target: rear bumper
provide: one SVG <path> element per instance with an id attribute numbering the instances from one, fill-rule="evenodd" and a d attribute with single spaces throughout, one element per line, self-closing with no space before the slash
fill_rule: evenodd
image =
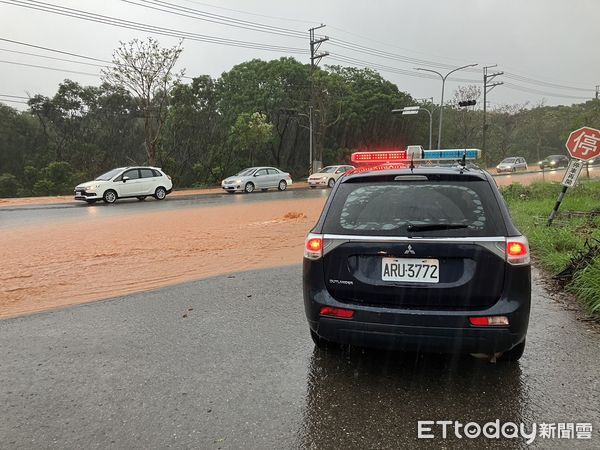
<path id="1" fill-rule="evenodd" d="M 322 264 L 318 261 L 305 260 L 303 277 L 305 312 L 311 329 L 321 337 L 333 342 L 360 346 L 414 351 L 450 353 L 491 353 L 507 351 L 524 340 L 527 332 L 530 309 L 530 270 L 528 266 L 515 268 L 515 273 L 510 276 L 503 295 L 495 304 L 485 309 L 469 310 L 444 310 L 396 308 L 340 302 L 330 295 L 324 284 Z M 509 318 L 510 325 L 505 327 L 476 327 L 469 324 L 469 317 L 503 315 Z M 342 319 L 320 316 L 321 306 L 329 306 L 354 310 L 353 319 Z"/>
<path id="2" fill-rule="evenodd" d="M 511 332 L 508 328 L 484 329 L 479 329 L 464 327 L 436 327 L 412 325 L 393 325 L 370 322 L 360 322 L 322 317 L 318 321 L 311 324 L 311 328 L 320 336 L 330 341 L 359 346 L 421 352 L 462 353 L 493 353 L 506 351 L 523 341 L 525 335 Z"/>

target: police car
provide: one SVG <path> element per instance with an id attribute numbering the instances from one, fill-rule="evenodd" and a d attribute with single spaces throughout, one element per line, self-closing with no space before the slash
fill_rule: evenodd
<path id="1" fill-rule="evenodd" d="M 529 318 L 531 289 L 529 242 L 513 224 L 504 201 L 491 175 L 469 162 L 480 155 L 480 149 L 426 151 L 410 155 L 407 151 L 354 153 L 351 161 L 363 166 L 346 173 L 334 187 L 315 226 L 306 238 L 303 265 L 303 287 L 305 310 L 312 338 L 317 347 L 325 347 L 333 343 L 414 351 L 484 354 L 492 359 L 517 360 L 523 354 Z"/>

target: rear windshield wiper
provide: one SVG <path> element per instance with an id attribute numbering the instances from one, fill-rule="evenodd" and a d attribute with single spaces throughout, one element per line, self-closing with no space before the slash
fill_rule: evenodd
<path id="1" fill-rule="evenodd" d="M 422 231 L 446 230 L 453 229 L 467 228 L 469 226 L 465 224 L 451 223 L 441 223 L 437 224 L 418 224 L 420 225 L 409 224 L 407 227 L 407 231 L 417 232 Z"/>

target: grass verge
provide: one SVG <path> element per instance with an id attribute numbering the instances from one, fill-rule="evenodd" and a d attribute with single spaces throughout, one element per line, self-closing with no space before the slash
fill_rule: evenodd
<path id="1" fill-rule="evenodd" d="M 547 218 L 551 211 L 561 188 L 559 183 L 536 183 L 526 186 L 515 184 L 501 188 L 515 223 L 523 234 L 527 236 L 530 242 L 532 254 L 540 266 L 554 274 L 564 269 L 575 255 L 584 248 L 586 240 L 596 244 L 592 239 L 600 239 L 600 216 L 590 217 L 575 217 L 568 212 L 585 212 L 600 211 L 600 181 L 584 181 L 578 186 L 567 191 L 556 219 L 551 227 L 546 226 Z M 588 311 L 600 318 L 600 259 L 596 258 L 591 264 L 576 273 L 573 280 L 565 287 L 580 299 Z"/>

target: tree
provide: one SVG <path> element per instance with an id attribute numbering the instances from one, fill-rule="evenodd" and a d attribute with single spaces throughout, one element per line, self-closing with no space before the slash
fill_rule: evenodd
<path id="1" fill-rule="evenodd" d="M 239 115 L 234 126 L 232 128 L 232 137 L 233 143 L 239 147 L 239 149 L 248 154 L 248 160 L 250 166 L 254 165 L 256 155 L 272 138 L 273 125 L 268 122 L 266 115 L 259 112 L 255 112 L 251 114 L 247 113 L 243 113 Z"/>
<path id="2" fill-rule="evenodd" d="M 0 176 L 0 198 L 14 197 L 16 196 L 20 186 L 17 178 L 13 174 L 9 173 L 5 173 Z"/>
<path id="3" fill-rule="evenodd" d="M 464 148 L 474 146 L 479 142 L 477 138 L 481 130 L 481 124 L 482 120 L 481 113 L 475 109 L 475 105 L 471 106 L 461 107 L 458 102 L 470 101 L 474 101 L 478 103 L 481 96 L 481 88 L 475 85 L 468 85 L 464 86 L 459 86 L 455 92 L 453 98 L 449 103 L 452 109 L 449 108 L 446 122 L 446 128 L 449 132 L 443 140 L 451 144 L 449 148 Z"/>
<path id="4" fill-rule="evenodd" d="M 172 48 L 161 48 L 157 40 L 151 37 L 144 41 L 135 39 L 127 43 L 120 42 L 120 47 L 114 52 L 112 65 L 102 70 L 102 78 L 105 82 L 122 88 L 131 93 L 137 102 L 139 110 L 143 116 L 145 141 L 148 163 L 152 165 L 156 164 L 160 136 L 166 117 L 169 98 L 173 88 L 180 80 L 185 71 L 175 72 L 174 67 L 182 51 L 181 42 Z"/>

